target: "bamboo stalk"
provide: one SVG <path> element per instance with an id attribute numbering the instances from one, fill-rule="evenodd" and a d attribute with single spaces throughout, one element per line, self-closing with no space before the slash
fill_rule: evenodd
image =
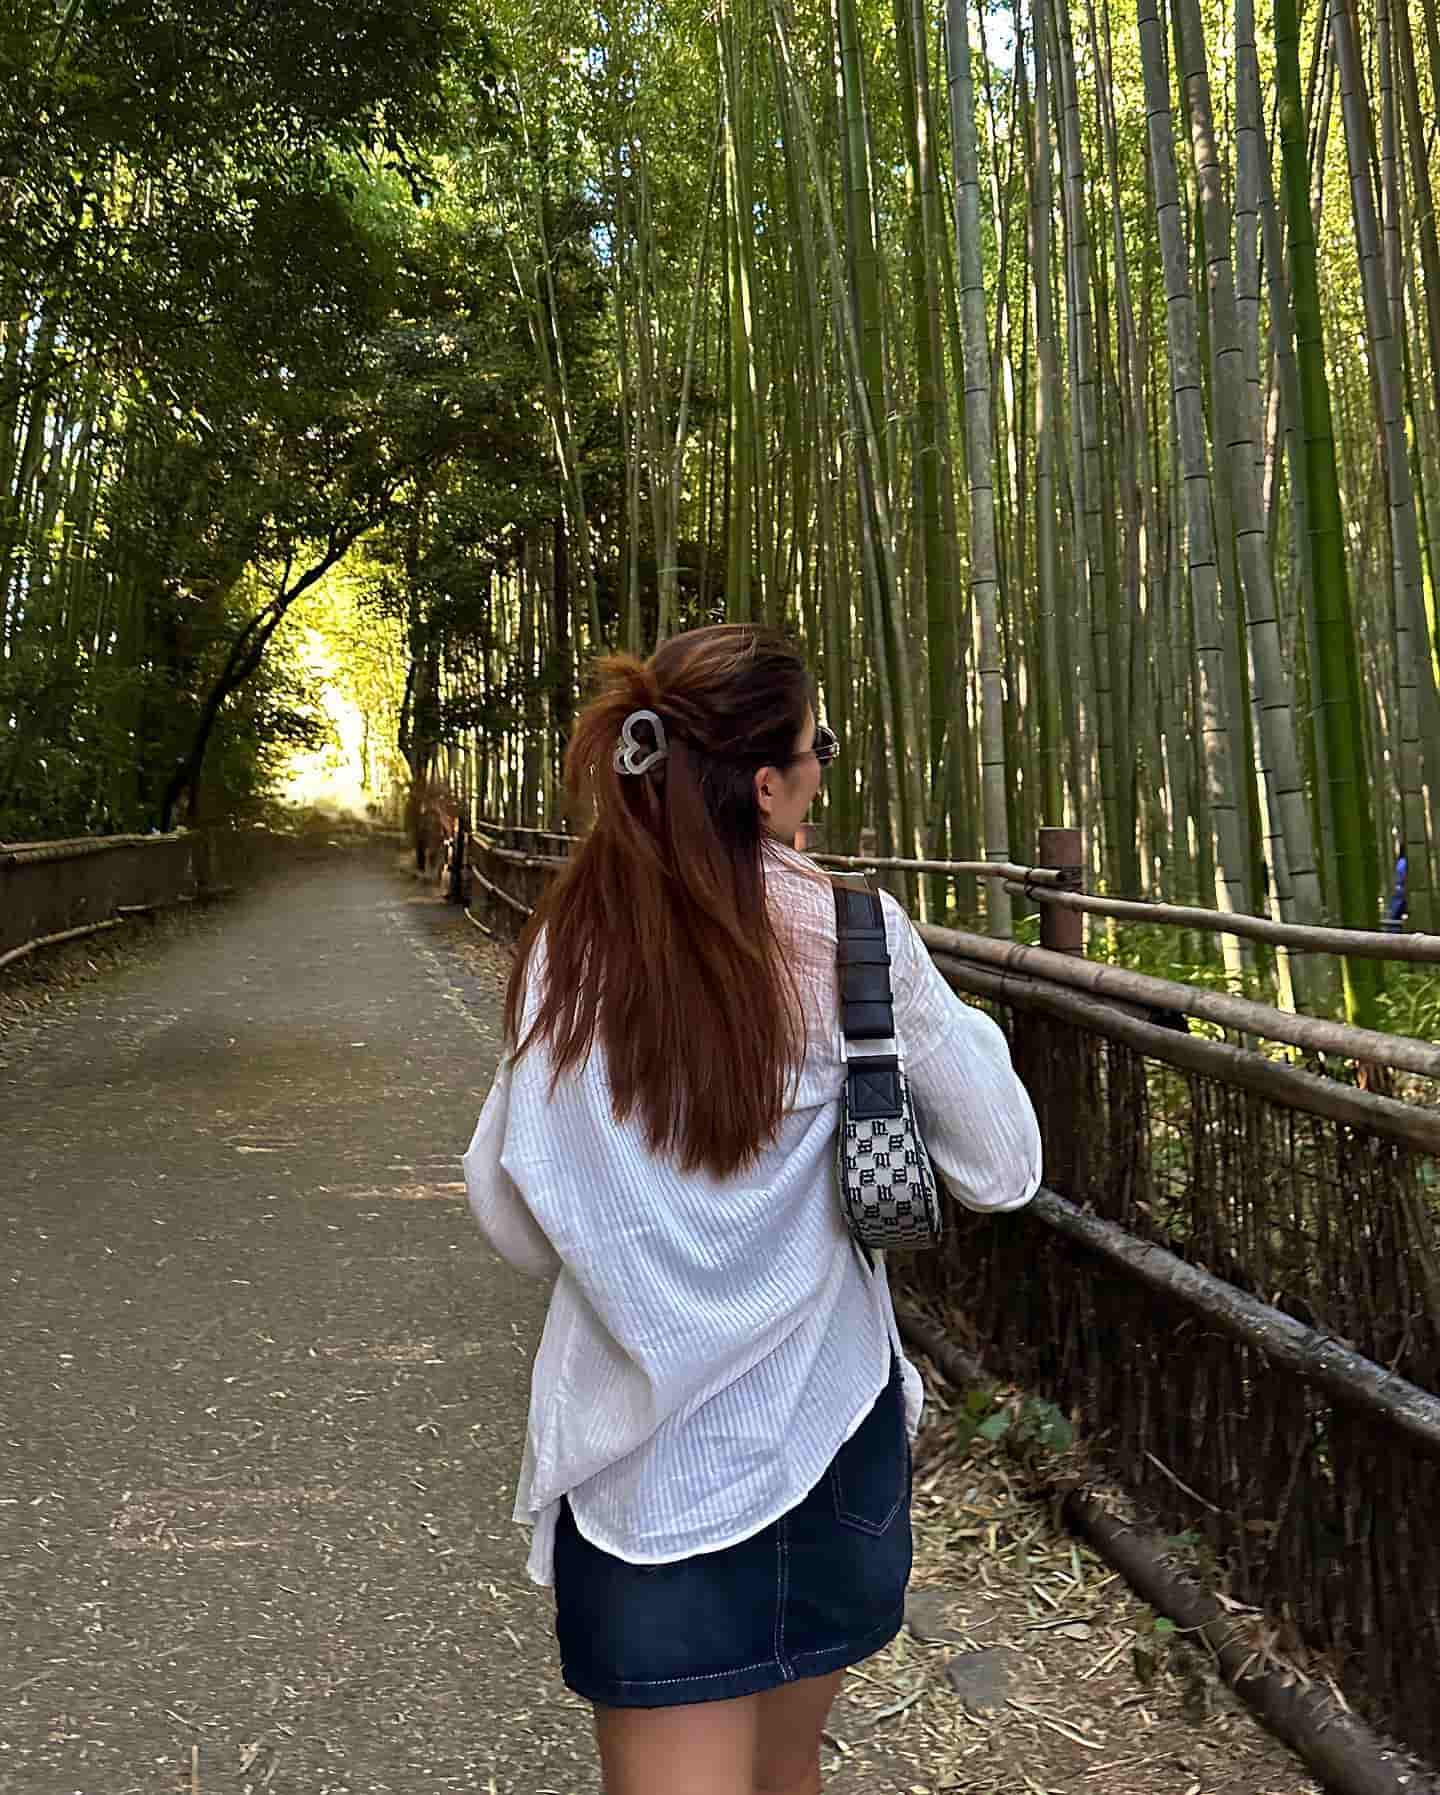
<path id="1" fill-rule="evenodd" d="M 1231 221 L 1224 170 L 1216 137 L 1199 0 L 1177 0 L 1183 83 L 1189 107 L 1192 147 L 1204 227 L 1206 280 L 1214 342 L 1212 395 L 1217 474 L 1232 517 L 1234 551 L 1242 589 L 1256 701 L 1255 735 L 1263 776 L 1259 793 L 1268 819 L 1267 853 L 1274 871 L 1282 919 L 1303 924 L 1320 923 L 1323 907 L 1295 727 L 1293 691 L 1281 640 L 1259 485 L 1254 476 L 1259 417 L 1247 404 L 1245 357 L 1230 245 Z M 1258 280 L 1253 301 L 1258 312 Z"/>
<path id="2" fill-rule="evenodd" d="M 1036 620 L 1039 644 L 1037 727 L 1040 795 L 1045 816 L 1057 819 L 1065 815 L 1060 656 L 1060 623 L 1056 613 L 1060 580 L 1056 506 L 1058 412 L 1061 394 L 1052 289 L 1053 233 L 1052 158 L 1048 37 L 1043 18 L 1037 18 L 1033 32 L 1034 92 L 1030 246 L 1034 300 L 1037 376 L 1034 385 L 1036 581 Z"/>
<path id="3" fill-rule="evenodd" d="M 561 309 L 558 301 L 541 174 L 532 143 L 523 91 L 517 81 L 513 89 L 531 181 L 528 189 L 545 282 L 542 296 L 539 267 L 533 272 L 528 288 L 507 246 L 518 289 L 532 307 L 531 324 L 533 340 L 542 364 L 554 441 L 586 603 L 592 643 L 597 649 L 601 641 L 600 624 L 590 527 L 572 395 L 567 355 L 561 329 Z"/>
<path id="4" fill-rule="evenodd" d="M 490 894 L 521 914 L 528 917 L 533 914 L 532 908 L 495 885 L 475 866 L 471 861 L 470 871 L 474 879 Z"/>
<path id="5" fill-rule="evenodd" d="M 1052 869 L 982 861 L 956 861 L 813 854 L 807 857 L 820 866 L 846 870 L 902 870 L 911 872 L 1001 878 L 1013 883 L 1031 900 L 1122 920 L 1215 933 L 1230 933 L 1297 949 L 1355 957 L 1425 964 L 1440 964 L 1440 935 L 1402 934 L 1281 924 L 1259 917 L 1156 902 L 1097 897 L 1058 889 L 1061 875 Z M 483 851 L 493 857 L 528 867 L 563 865 L 566 857 L 530 855 L 481 843 Z M 1400 1038 L 1384 1032 L 1300 1018 L 1324 1027 L 1343 1028 L 1350 1037 L 1387 1045 Z M 1172 993 L 1210 999 L 1219 995 L 1169 981 L 1151 980 Z M 1373 1060 L 1383 1056 L 1351 1048 L 1322 1048 Z M 1272 1019 L 1288 1014 L 1257 1003 L 1248 1007 Z M 1236 1022 L 1228 1025 L 1268 1033 L 1270 1039 L 1289 1040 L 1290 1036 Z M 922 935 L 954 936 L 955 932 L 921 926 Z M 1166 998 L 1165 1007 L 1185 1009 L 1185 1004 Z M 1014 951 L 1024 953 L 1042 951 L 1017 946 Z M 546 832 L 514 830 L 510 833 L 540 834 Z M 477 832 L 494 826 L 477 823 Z M 1118 976 L 1120 969 L 1101 968 Z M 1249 1000 L 1229 999 L 1240 1005 Z"/>
<path id="6" fill-rule="evenodd" d="M 1071 461 L 1074 601 L 1082 700 L 1080 712 L 1087 743 L 1082 747 L 1081 764 L 1095 769 L 1102 822 L 1099 845 L 1105 868 L 1114 870 L 1118 831 L 1116 779 L 1106 775 L 1113 766 L 1113 691 L 1110 675 L 1110 570 L 1105 551 L 1098 355 L 1093 300 L 1092 257 L 1074 46 L 1068 0 L 1052 0 L 1045 13 L 1056 80 L 1052 98 L 1056 110 L 1065 250 L 1067 327 L 1070 353 L 1067 380 L 1074 392 L 1071 407 Z"/>
<path id="7" fill-rule="evenodd" d="M 123 847 L 150 847 L 174 844 L 184 838 L 179 832 L 173 832 L 163 835 L 122 835 L 66 838 L 47 841 L 0 844 L 0 866 L 77 859 Z"/>
<path id="8" fill-rule="evenodd" d="M 1140 0 L 1138 17 L 1147 118 L 1147 134 L 1163 272 L 1175 456 L 1183 490 L 1184 544 L 1194 622 L 1199 741 L 1209 825 L 1214 841 L 1215 896 L 1227 912 L 1244 910 L 1246 849 L 1242 783 L 1243 761 L 1234 741 L 1226 675 L 1226 626 L 1216 516 L 1206 425 L 1200 326 L 1192 284 L 1184 205 L 1174 151 L 1174 126 L 1165 51 L 1166 32 L 1157 0 Z M 1244 968 L 1233 948 L 1228 959 L 1231 976 L 1237 979 Z"/>
<path id="9" fill-rule="evenodd" d="M 138 904 L 116 904 L 115 909 L 116 915 L 122 919 L 140 915 L 150 915 L 159 910 L 192 904 L 197 901 L 193 894 L 181 893 L 171 898 Z"/>
<path id="10" fill-rule="evenodd" d="M 1305 115 L 1301 98 L 1298 56 L 1298 10 L 1294 0 L 1276 0 L 1274 16 L 1275 74 L 1288 227 L 1288 252 L 1302 416 L 1308 523 L 1312 547 L 1310 589 L 1301 595 L 1308 610 L 1313 610 L 1317 660 L 1311 671 L 1311 703 L 1324 734 L 1329 784 L 1320 797 L 1329 810 L 1329 833 L 1334 844 L 1338 890 L 1329 895 L 1342 920 L 1352 925 L 1374 915 L 1376 851 L 1369 777 L 1363 754 L 1361 694 L 1325 346 L 1318 263 L 1309 187 L 1316 166 L 1307 154 Z M 1342 969 L 1348 1014 L 1364 1016 L 1372 1011 L 1381 985 L 1374 969 L 1347 959 Z"/>
<path id="11" fill-rule="evenodd" d="M 578 837 L 565 832 L 532 827 L 512 826 L 491 818 L 478 817 L 472 825 L 472 830 L 484 830 L 497 835 L 505 834 L 530 836 L 573 843 Z"/>
<path id="12" fill-rule="evenodd" d="M 0 970 L 40 949 L 91 935 L 121 926 L 125 918 L 118 917 L 81 926 L 33 939 L 0 955 Z"/>
<path id="13" fill-rule="evenodd" d="M 916 740 L 905 631 L 902 626 L 903 595 L 896 560 L 897 536 L 892 526 L 883 419 L 876 416 L 866 378 L 859 323 L 852 308 L 837 299 L 835 315 L 846 364 L 851 421 L 855 429 L 861 533 L 877 615 L 871 647 L 876 666 L 877 691 L 896 763 L 902 845 L 918 846 L 921 805 L 919 767 L 912 751 Z M 811 114 L 796 67 L 789 31 L 787 0 L 769 0 L 785 88 L 809 165 L 833 289 L 838 296 L 843 286 L 839 245 Z M 880 758 L 881 788 L 888 762 Z M 882 807 L 881 823 L 888 828 Z"/>
<path id="14" fill-rule="evenodd" d="M 1051 869 L 1041 868 L 1020 869 L 1008 862 L 972 860 L 960 861 L 936 860 L 909 860 L 891 857 L 852 857 L 824 854 L 810 854 L 809 858 L 819 865 L 848 870 L 907 870 L 919 873 L 953 874 L 1018 880 L 1022 885 L 1058 883 L 1063 875 Z"/>
<path id="15" fill-rule="evenodd" d="M 1054 904 L 1119 919 L 1219 933 L 1232 933 L 1261 941 L 1349 957 L 1433 964 L 1440 962 L 1440 935 L 1408 934 L 1393 935 L 1378 931 L 1276 923 L 1260 917 L 1163 903 L 1096 897 L 1058 890 L 1035 889 L 1033 874 L 1029 894 L 1036 902 Z"/>
<path id="16" fill-rule="evenodd" d="M 1147 1008 L 1179 1011 L 1239 1032 L 1290 1043 L 1313 1051 L 1391 1065 L 1432 1078 L 1440 1078 L 1440 1046 L 1413 1038 L 1302 1015 L 1226 993 L 1216 992 L 1041 948 L 1018 948 L 1013 956 L 998 955 L 990 948 L 977 952 L 973 944 L 984 938 L 924 927 L 920 932 L 933 953 L 947 953 L 1010 969 L 1012 964 L 1023 973 Z"/>
<path id="17" fill-rule="evenodd" d="M 936 1325 L 897 1304 L 895 1310 L 897 1327 L 903 1339 L 925 1353 L 943 1373 L 948 1381 L 958 1390 L 996 1382 L 980 1362 L 948 1340 Z"/>
<path id="18" fill-rule="evenodd" d="M 1401 934 L 1276 923 L 1265 918 L 1182 905 L 1094 896 L 1059 889 L 1060 874 L 1051 869 L 981 861 L 932 861 L 893 857 L 810 854 L 815 864 L 845 870 L 891 870 L 1004 878 L 1019 886 L 1021 893 L 1034 901 L 1126 921 L 1216 933 L 1229 933 L 1301 950 L 1420 964 L 1440 964 L 1440 935 Z M 486 845 L 485 852 L 527 866 L 564 864 L 563 857 L 537 857 Z M 1328 1025 L 1347 1028 L 1351 1034 L 1385 1044 L 1398 1039 L 1387 1032 Z M 1195 988 L 1154 980 L 1174 993 L 1191 993 Z M 1255 1004 L 1254 1008 L 1272 1018 L 1285 1013 Z M 1183 1003 L 1167 1001 L 1167 1007 L 1184 1008 Z M 1290 1039 L 1276 1032 L 1270 1039 Z M 477 830 L 496 827 L 477 823 Z M 1366 1051 L 1357 1057 L 1376 1058 Z"/>
<path id="19" fill-rule="evenodd" d="M 1008 859 L 1007 784 L 1003 719 L 1003 672 L 998 616 L 1004 600 L 997 557 L 991 379 L 987 345 L 973 86 L 966 0 L 948 0 L 945 30 L 954 186 L 954 221 L 961 304 L 965 433 L 970 530 L 969 546 L 970 598 L 977 618 L 981 699 L 981 792 L 985 850 L 991 860 Z M 1008 893 L 992 889 L 986 903 L 987 926 L 996 937 L 1010 937 L 1012 925 Z"/>
<path id="20" fill-rule="evenodd" d="M 897 870 L 920 873 L 983 876 L 1017 882 L 1022 886 L 1058 881 L 1061 875 L 1051 869 L 1022 867 L 1008 862 L 924 860 L 889 857 L 852 857 L 812 854 L 807 857 L 819 865 L 844 869 Z M 483 842 L 482 851 L 498 859 L 528 867 L 564 865 L 567 857 L 528 854 L 520 850 L 506 849 Z M 515 830 L 510 833 L 541 833 Z M 485 826 L 477 824 L 475 833 Z"/>
<path id="21" fill-rule="evenodd" d="M 477 840 L 475 833 L 472 829 L 471 840 L 488 857 L 525 868 L 558 868 L 568 863 L 567 856 L 535 855 L 519 850 L 506 849 Z"/>
<path id="22" fill-rule="evenodd" d="M 1329 0 L 1329 15 L 1340 83 L 1343 119 L 1350 162 L 1352 211 L 1358 248 L 1381 463 L 1387 488 L 1394 613 L 1392 633 L 1397 692 L 1399 795 L 1410 868 L 1408 892 L 1412 915 L 1422 929 L 1432 925 L 1431 858 L 1423 786 L 1435 776 L 1435 747 L 1422 739 L 1421 718 L 1433 714 L 1434 684 L 1426 634 L 1424 575 L 1409 460 L 1403 392 L 1402 348 L 1393 331 L 1394 307 L 1401 295 L 1387 290 L 1382 230 L 1370 157 L 1374 122 L 1365 80 L 1358 28 L 1348 0 Z"/>
<path id="23" fill-rule="evenodd" d="M 997 1001 L 1038 1009 L 1095 1033 L 1118 1040 L 1148 1057 L 1215 1080 L 1249 1090 L 1281 1106 L 1379 1133 L 1425 1153 L 1440 1153 L 1440 1114 L 1356 1089 L 1237 1048 L 1140 1021 L 1115 1005 L 1048 981 L 1002 972 L 942 953 L 932 953 L 936 966 L 953 986 Z"/>

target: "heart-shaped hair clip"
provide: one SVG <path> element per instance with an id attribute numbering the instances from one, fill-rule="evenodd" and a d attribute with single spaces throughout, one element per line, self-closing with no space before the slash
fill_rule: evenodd
<path id="1" fill-rule="evenodd" d="M 639 709 L 629 714 L 624 722 L 614 756 L 614 766 L 621 775 L 641 775 L 665 759 L 668 753 L 668 744 L 663 723 L 657 714 L 648 709 Z M 634 731 L 636 724 L 647 721 L 653 728 L 656 746 L 649 748 L 636 738 Z"/>

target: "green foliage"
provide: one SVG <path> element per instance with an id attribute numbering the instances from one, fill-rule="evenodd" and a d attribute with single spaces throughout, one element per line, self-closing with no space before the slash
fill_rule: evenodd
<path id="1" fill-rule="evenodd" d="M 147 825 L 209 764 L 216 793 L 249 789 L 226 717 L 277 653 L 304 582 L 355 557 L 378 633 L 401 642 L 400 698 L 374 699 L 416 773 L 445 756 L 552 762 L 591 651 L 708 619 L 723 591 L 737 610 L 763 604 L 814 647 L 826 703 L 854 751 L 829 777 L 835 848 L 894 837 L 915 768 L 932 782 L 922 818 L 934 854 L 977 853 L 978 676 L 964 434 L 966 378 L 952 180 L 943 59 L 932 41 L 925 138 L 937 172 L 931 238 L 918 238 L 920 77 L 894 0 L 781 8 L 794 39 L 794 85 L 813 113 L 818 165 L 802 152 L 767 0 L 721 11 L 448 0 L 322 0 L 239 15 L 211 0 L 17 0 L 0 26 L 0 778 L 9 830 Z M 1083 194 L 1091 235 L 1105 563 L 1134 615 L 1110 620 L 1117 727 L 1106 758 L 1075 474 L 1062 447 L 1053 505 L 1060 610 L 1039 593 L 1032 125 L 1033 19 L 985 6 L 972 42 L 980 189 L 978 240 L 993 400 L 1006 797 L 1015 858 L 1038 820 L 1037 698 L 1064 699 L 1064 802 L 1085 818 L 1143 813 L 1147 882 L 1183 899 L 1197 886 L 1209 839 L 1194 713 L 1194 651 L 1167 389 L 1166 309 L 1134 13 L 1072 14 Z M 1332 166 L 1323 187 L 1316 260 L 1337 401 L 1347 540 L 1385 592 L 1388 560 L 1347 185 Z M 888 472 L 889 542 L 863 541 L 860 452 L 840 326 L 856 314 Z M 1229 988 L 1205 941 L 1126 929 L 1090 952 L 1197 985 Z M 1392 764 L 1389 624 L 1382 601 L 1362 631 L 1370 762 Z M 1080 341 L 1068 264 L 1057 267 L 1056 444 L 1069 439 Z M 244 737 L 261 778 L 304 706 L 257 703 Z M 1275 567 L 1298 589 L 1289 466 L 1276 473 L 1268 517 Z M 1056 681 L 1040 671 L 1041 614 L 1066 614 Z M 876 604 L 876 568 L 889 553 L 904 572 L 894 604 Z M 1335 628 L 1320 672 L 1356 654 L 1354 633 Z M 1232 173 L 1235 117 L 1226 92 L 1218 150 Z M 1431 1029 L 1423 998 L 1400 992 L 1392 1009 Z M 1428 392 L 1416 292 L 1414 386 Z M 554 792 L 527 774 L 527 821 Z M 1319 680 L 1304 695 L 1314 717 L 1333 709 Z M 818 226 L 825 206 L 838 224 L 834 262 Z M 1117 179 L 1110 192 L 1104 132 L 1114 126 Z M 1286 645 L 1308 653 L 1285 598 Z M 1427 40 L 1421 106 L 1434 108 Z M 849 68 L 836 71 L 841 13 Z"/>
<path id="2" fill-rule="evenodd" d="M 1279 993 L 1273 969 L 1257 959 L 1240 982 L 1239 988 L 1216 956 L 1200 957 L 1196 950 L 1213 947 L 1213 939 L 1168 927 L 1125 923 L 1108 932 L 1102 927 L 1093 928 L 1086 943 L 1086 958 L 1200 989 L 1243 996 L 1268 1005 L 1276 1005 Z M 1379 995 L 1373 1027 L 1423 1040 L 1440 1038 L 1440 983 L 1427 968 L 1397 964 L 1387 968 L 1385 990 Z M 1344 1000 L 1337 992 L 1327 1004 L 1319 992 L 1307 1006 L 1307 1014 L 1345 1019 Z M 1191 1017 L 1190 1032 L 1224 1039 L 1223 1028 Z M 1038 944 L 1038 921 L 1027 919 L 1016 930 L 1017 939 Z M 1338 1068 L 1332 1064 L 1329 1075 L 1338 1076 Z"/>
<path id="3" fill-rule="evenodd" d="M 489 46 L 468 12 L 445 1 L 270 8 L 238 32 L 233 9 L 183 1 L 163 6 L 25 7 L 0 22 L 0 172 L 8 225 L 0 251 L 0 473 L 14 476 L 0 500 L 0 835 L 138 828 L 168 813 L 179 778 L 195 792 L 208 759 L 210 800 L 245 803 L 318 725 L 284 660 L 262 671 L 271 636 L 298 588 L 385 514 L 418 464 L 458 450 L 408 411 L 409 372 L 389 339 L 409 319 L 424 325 L 436 289 L 423 254 L 438 161 L 461 136 L 473 142 L 500 129 Z"/>
<path id="4" fill-rule="evenodd" d="M 981 1433 L 982 1428 L 992 1426 L 996 1416 L 1005 1414 L 997 1405 L 998 1393 L 993 1385 L 981 1385 L 968 1390 L 955 1419 L 955 1437 L 961 1451 L 965 1452 L 976 1438 L 994 1438 Z"/>
<path id="5" fill-rule="evenodd" d="M 993 1387 L 985 1386 L 968 1391 L 957 1425 L 957 1434 L 963 1447 L 976 1438 L 992 1446 L 1003 1440 L 1021 1454 L 1066 1452 L 1075 1444 L 1073 1424 L 1058 1406 L 1038 1396 L 1026 1395 L 1016 1404 L 1004 1404 Z"/>
<path id="6" fill-rule="evenodd" d="M 102 662 L 97 670 L 84 657 L 66 662 L 32 637 L 21 654 L 0 664 L 0 716 L 20 714 L 25 721 L 64 716 L 66 729 L 51 736 L 34 727 L 26 736 L 26 751 L 15 756 L 13 778 L 0 789 L 0 840 L 148 829 L 153 821 L 157 789 L 152 767 L 166 767 L 183 749 L 194 707 L 178 701 L 174 666 L 126 667 Z M 308 682 L 283 647 L 260 668 L 239 701 L 223 714 L 207 764 L 204 803 L 206 819 L 250 812 L 269 788 L 292 748 L 317 746 L 326 726 Z M 221 636 L 207 641 L 191 639 L 189 678 L 197 686 L 214 670 Z"/>
<path id="7" fill-rule="evenodd" d="M 1440 981 L 1431 967 L 1402 965 L 1387 967 L 1385 988 L 1378 1000 L 1378 1025 L 1390 1032 L 1426 1041 L 1440 1040 Z"/>
<path id="8" fill-rule="evenodd" d="M 988 1416 L 975 1430 L 976 1437 L 992 1444 L 996 1443 L 1012 1429 L 1013 1417 L 1008 1410 L 1000 1409 Z"/>
<path id="9" fill-rule="evenodd" d="M 1216 937 L 1179 930 L 1173 927 L 1123 922 L 1109 931 L 1101 924 L 1088 929 L 1085 951 L 1087 959 L 1208 990 L 1245 996 L 1267 1004 L 1275 1002 L 1275 982 L 1259 960 L 1246 972 L 1237 991 L 1234 978 L 1218 956 Z"/>

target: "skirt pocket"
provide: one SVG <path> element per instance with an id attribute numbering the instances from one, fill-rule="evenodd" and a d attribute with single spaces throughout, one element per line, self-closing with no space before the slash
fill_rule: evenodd
<path id="1" fill-rule="evenodd" d="M 844 1525 L 870 1535 L 881 1535 L 889 1528 L 906 1497 L 909 1483 L 909 1453 L 904 1414 L 903 1389 L 898 1374 L 894 1374 L 861 1426 L 839 1449 L 829 1471 L 837 1519 Z"/>

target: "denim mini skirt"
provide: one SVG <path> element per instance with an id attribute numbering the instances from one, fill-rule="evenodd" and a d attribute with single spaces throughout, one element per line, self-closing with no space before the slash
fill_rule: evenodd
<path id="1" fill-rule="evenodd" d="M 887 1387 L 812 1491 L 797 1505 L 755 1535 L 729 1547 L 664 1564 L 635 1565 L 602 1551 L 582 1537 L 565 1502 L 557 1523 L 554 1572 L 557 1631 L 566 1686 L 593 1703 L 615 1707 L 659 1707 L 739 1697 L 850 1666 L 880 1649 L 899 1633 L 911 1564 L 910 1457 L 898 1364 Z"/>

